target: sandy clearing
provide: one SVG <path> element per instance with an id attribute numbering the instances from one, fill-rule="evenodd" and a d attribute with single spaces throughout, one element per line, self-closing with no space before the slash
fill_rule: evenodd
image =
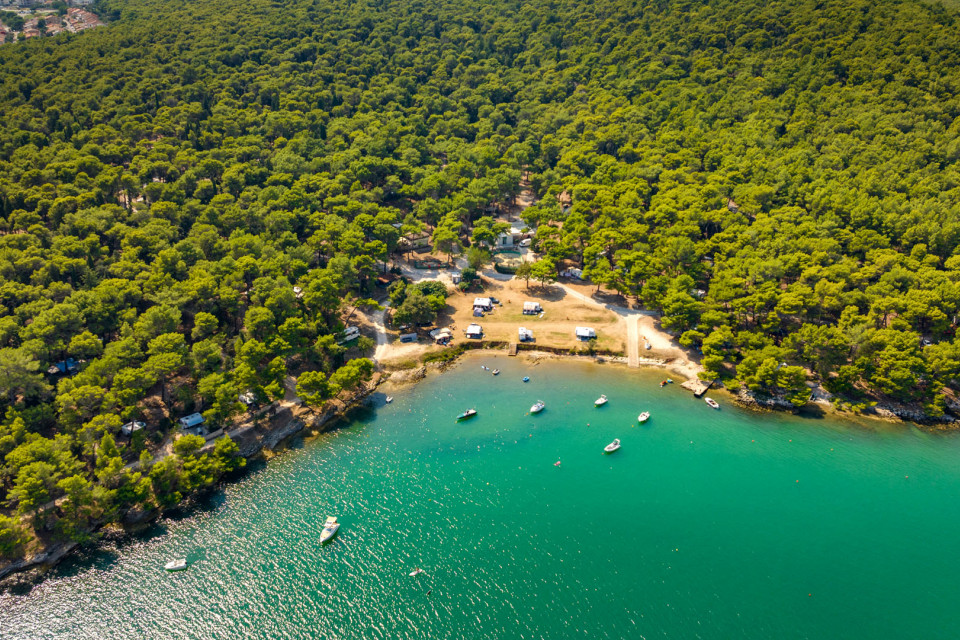
<path id="1" fill-rule="evenodd" d="M 680 346 L 670 334 L 660 328 L 658 314 L 648 310 L 631 308 L 623 304 L 623 299 L 606 292 L 598 292 L 589 284 L 565 281 L 544 287 L 534 284 L 528 287 L 524 281 L 486 269 L 482 274 L 484 291 L 463 293 L 453 289 L 448 300 L 448 307 L 438 320 L 438 326 L 450 326 L 454 331 L 454 345 L 464 340 L 463 332 L 467 325 L 476 322 L 483 327 L 485 340 L 517 342 L 517 328 L 523 326 L 533 331 L 536 345 L 555 348 L 572 349 L 585 346 L 574 337 L 575 326 L 592 326 L 598 333 L 597 348 L 608 352 L 624 354 L 625 360 L 630 366 L 663 365 L 680 376 L 695 378 L 702 369 L 691 353 Z M 377 348 L 374 357 L 378 363 L 389 362 L 394 363 L 414 359 L 427 352 L 441 348 L 428 343 L 402 344 L 396 342 L 397 332 L 388 330 L 383 324 L 385 311 L 370 315 L 370 322 L 376 330 Z M 410 281 L 439 280 L 452 287 L 451 270 L 419 270 L 401 262 L 401 270 Z M 481 318 L 472 317 L 472 304 L 474 297 L 498 297 L 503 305 Z M 527 300 L 540 302 L 545 311 L 543 317 L 522 314 L 522 303 Z M 464 261 L 460 258 L 454 268 L 463 269 Z"/>

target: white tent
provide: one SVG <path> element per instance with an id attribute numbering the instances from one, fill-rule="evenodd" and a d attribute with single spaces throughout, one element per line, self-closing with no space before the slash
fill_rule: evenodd
<path id="1" fill-rule="evenodd" d="M 539 302 L 527 301 L 523 303 L 523 314 L 528 315 L 534 315 L 538 314 L 543 310 Z"/>
<path id="2" fill-rule="evenodd" d="M 436 329 L 430 332 L 431 338 L 436 342 L 441 343 L 445 343 L 452 339 L 452 331 L 448 328 L 444 328 L 440 329 Z"/>
<path id="3" fill-rule="evenodd" d="M 581 340 L 587 340 L 596 338 L 596 333 L 594 329 L 589 327 L 576 327 L 575 330 L 576 337 Z"/>
<path id="4" fill-rule="evenodd" d="M 486 311 L 492 310 L 492 302 L 490 298 L 484 297 L 479 297 L 474 300 L 473 304 L 474 308 L 479 307 Z"/>
<path id="5" fill-rule="evenodd" d="M 483 334 L 482 327 L 477 324 L 470 324 L 466 330 L 466 337 L 474 339 L 481 339 Z"/>

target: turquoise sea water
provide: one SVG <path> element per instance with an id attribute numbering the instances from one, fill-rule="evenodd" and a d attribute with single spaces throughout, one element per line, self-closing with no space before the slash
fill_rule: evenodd
<path id="1" fill-rule="evenodd" d="M 70 558 L 27 595 L 0 595 L 0 639 L 85 638 L 497 638 L 551 639 L 572 638 L 957 638 L 960 621 L 960 437 L 927 435 L 914 429 L 743 412 L 726 403 L 716 412 L 675 385 L 659 389 L 662 373 L 557 361 L 534 366 L 515 359 L 471 356 L 450 372 L 394 394 L 395 402 L 362 412 L 349 425 L 293 448 L 222 492 L 198 513 L 161 523 L 148 536 Z M 326 515 L 337 515 L 343 525 L 335 541 L 321 548 L 317 538 Z M 185 573 L 166 574 L 162 563 L 184 555 L 192 563 Z M 604 456 L 601 449 L 615 437 L 623 440 L 620 452 Z M 472 406 L 480 415 L 459 425 L 453 417 Z M 538 398 L 548 406 L 540 416 L 525 415 Z M 497 378 L 480 369 L 480 362 L 503 369 Z M 597 410 L 592 401 L 603 392 L 611 401 Z M 636 425 L 641 410 L 654 414 L 647 425 Z M 427 571 L 416 579 L 406 575 L 418 566 Z"/>

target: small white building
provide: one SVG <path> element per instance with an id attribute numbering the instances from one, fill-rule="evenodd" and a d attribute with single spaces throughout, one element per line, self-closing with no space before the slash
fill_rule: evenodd
<path id="1" fill-rule="evenodd" d="M 490 298 L 486 297 L 479 297 L 474 299 L 473 306 L 475 309 L 480 308 L 485 311 L 492 311 L 493 307 L 493 304 Z"/>
<path id="2" fill-rule="evenodd" d="M 509 230 L 499 234 L 496 240 L 495 248 L 501 249 L 514 247 L 520 240 L 523 234 L 523 230 L 512 226 Z"/>
<path id="3" fill-rule="evenodd" d="M 400 238 L 399 245 L 402 250 L 410 250 L 414 251 L 428 249 L 430 246 L 430 233 L 426 232 L 419 232 L 405 235 Z"/>
<path id="4" fill-rule="evenodd" d="M 477 324 L 472 324 L 467 327 L 465 332 L 467 339 L 482 339 L 483 335 L 482 327 Z"/>
<path id="5" fill-rule="evenodd" d="M 575 334 L 577 338 L 582 341 L 587 341 L 591 339 L 595 339 L 597 337 L 594 329 L 590 327 L 575 327 Z"/>
<path id="6" fill-rule="evenodd" d="M 522 313 L 525 315 L 537 315 L 542 312 L 542 308 L 539 302 L 524 301 L 523 305 L 523 309 Z"/>
<path id="7" fill-rule="evenodd" d="M 523 327 L 519 327 L 518 332 L 518 338 L 520 342 L 534 341 L 533 331 Z"/>

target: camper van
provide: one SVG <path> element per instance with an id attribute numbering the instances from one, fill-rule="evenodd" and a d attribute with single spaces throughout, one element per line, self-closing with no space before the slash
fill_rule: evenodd
<path id="1" fill-rule="evenodd" d="M 360 332 L 358 327 L 354 326 L 348 326 L 343 333 L 337 343 L 341 345 L 356 339 L 360 336 Z"/>

